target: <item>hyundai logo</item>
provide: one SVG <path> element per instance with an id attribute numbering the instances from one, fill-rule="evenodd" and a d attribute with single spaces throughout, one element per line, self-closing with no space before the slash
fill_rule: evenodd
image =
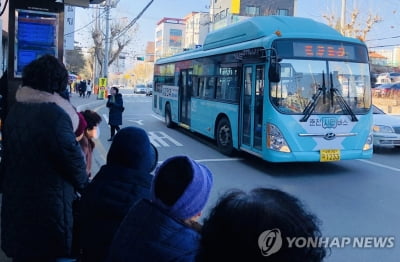
<path id="1" fill-rule="evenodd" d="M 326 133 L 324 137 L 325 140 L 331 140 L 335 139 L 336 136 L 335 133 Z"/>

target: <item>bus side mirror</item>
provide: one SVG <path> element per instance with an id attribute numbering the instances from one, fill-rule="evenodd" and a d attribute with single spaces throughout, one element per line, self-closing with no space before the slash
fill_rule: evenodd
<path id="1" fill-rule="evenodd" d="M 269 69 L 269 74 L 268 74 L 270 82 L 280 82 L 281 66 L 279 63 L 280 62 L 271 62 Z"/>

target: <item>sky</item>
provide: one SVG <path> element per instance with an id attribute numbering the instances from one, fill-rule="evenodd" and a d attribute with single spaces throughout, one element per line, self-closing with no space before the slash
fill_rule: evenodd
<path id="1" fill-rule="evenodd" d="M 400 45 L 400 0 L 296 0 L 297 4 L 296 16 L 308 17 L 324 23 L 328 22 L 323 17 L 324 14 L 334 14 L 339 18 L 341 7 L 341 3 L 346 1 L 346 15 L 349 21 L 350 13 L 355 9 L 360 9 L 359 21 L 365 25 L 367 14 L 378 15 L 383 20 L 373 26 L 372 30 L 368 33 L 366 43 L 372 49 L 385 49 L 390 48 L 394 45 Z M 154 0 L 152 4 L 138 21 L 139 30 L 137 34 L 137 38 L 133 47 L 137 53 L 143 52 L 148 41 L 154 41 L 155 28 L 157 23 L 164 17 L 181 18 L 193 11 L 200 11 L 209 12 L 210 0 Z M 115 8 L 111 10 L 111 18 L 118 19 L 126 18 L 130 21 L 139 14 L 142 9 L 151 1 L 149 0 L 120 0 Z M 77 8 L 75 17 L 76 23 L 76 27 L 75 41 L 81 42 L 83 47 L 90 31 L 90 26 L 80 30 L 78 29 L 83 27 L 93 20 L 92 15 L 93 11 L 90 9 Z"/>

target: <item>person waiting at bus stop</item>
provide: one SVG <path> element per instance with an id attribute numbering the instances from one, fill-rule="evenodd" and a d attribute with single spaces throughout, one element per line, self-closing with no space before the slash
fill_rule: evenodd
<path id="1" fill-rule="evenodd" d="M 107 163 L 103 165 L 83 194 L 80 203 L 77 228 L 78 235 L 74 237 L 79 240 L 77 244 L 80 248 L 81 258 L 81 262 L 104 262 L 114 235 L 123 219 L 132 205 L 143 198 L 149 199 L 151 182 L 153 177 L 150 173 L 155 169 L 158 159 L 158 151 L 150 142 L 149 138 L 145 130 L 136 127 L 130 126 L 121 129 L 114 137 L 107 155 Z"/>
<path id="2" fill-rule="evenodd" d="M 72 243 L 73 211 L 72 204 L 76 196 L 76 191 L 82 191 L 88 182 L 85 163 L 81 148 L 74 133 L 78 126 L 79 119 L 76 110 L 68 100 L 62 97 L 67 87 L 68 73 L 63 64 L 51 55 L 44 55 L 25 66 L 22 73 L 22 86 L 16 91 L 15 102 L 10 109 L 4 125 L 3 134 L 3 142 L 4 156 L 1 160 L 2 166 L 2 171 L 1 242 L 1 246 L 7 256 L 12 257 L 14 261 L 31 261 L 52 262 L 70 255 Z"/>
<path id="3" fill-rule="evenodd" d="M 293 196 L 280 190 L 260 187 L 247 192 L 237 189 L 229 190 L 219 198 L 218 202 L 211 210 L 209 216 L 204 219 L 204 223 L 201 233 L 200 248 L 195 262 L 214 262 L 225 261 L 240 262 L 244 261 L 261 262 L 267 261 L 276 262 L 322 262 L 326 254 L 325 247 L 298 247 L 289 245 L 287 239 L 292 238 L 316 239 L 322 235 L 318 226 L 319 221 L 317 217 L 305 209 L 300 200 Z"/>
<path id="4" fill-rule="evenodd" d="M 109 117 L 110 133 L 111 131 L 110 137 L 107 141 L 112 141 L 114 137 L 116 131 L 118 132 L 120 129 L 119 125 L 122 125 L 122 112 L 124 111 L 122 94 L 119 93 L 119 89 L 116 87 L 111 87 L 110 90 L 110 95 L 108 95 L 108 100 L 106 104 L 106 105 L 109 109 Z"/>
<path id="5" fill-rule="evenodd" d="M 107 261 L 118 262 L 132 261 L 139 262 L 146 262 L 153 261 L 162 262 L 173 261 L 190 262 L 194 260 L 198 247 L 200 225 L 197 221 L 209 197 L 213 181 L 212 173 L 207 167 L 186 156 L 175 156 L 164 161 L 156 171 L 152 183 L 150 200 L 143 199 L 131 208 L 121 224 L 114 237 Z"/>

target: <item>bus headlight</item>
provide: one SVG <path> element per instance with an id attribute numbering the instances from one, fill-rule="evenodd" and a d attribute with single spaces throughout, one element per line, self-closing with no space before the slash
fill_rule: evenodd
<path id="1" fill-rule="evenodd" d="M 367 138 L 365 143 L 363 147 L 364 152 L 365 151 L 369 150 L 373 148 L 373 135 L 370 133 Z"/>
<path id="2" fill-rule="evenodd" d="M 284 152 L 291 152 L 291 151 L 286 141 L 281 132 L 275 125 L 268 123 L 267 126 L 267 148 L 270 149 L 277 151 Z"/>

